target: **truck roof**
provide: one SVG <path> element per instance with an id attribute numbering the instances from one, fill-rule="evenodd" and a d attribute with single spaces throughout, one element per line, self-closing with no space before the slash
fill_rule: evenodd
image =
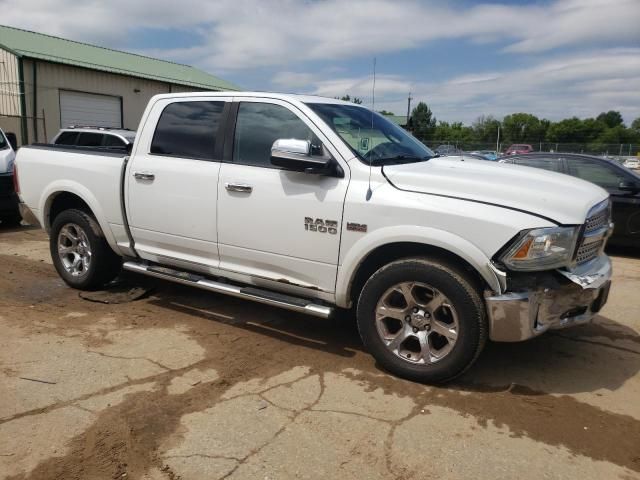
<path id="1" fill-rule="evenodd" d="M 299 94 L 268 92 L 239 92 L 235 91 L 229 92 L 203 91 L 201 92 L 173 93 L 167 94 L 160 94 L 153 97 L 157 99 L 195 97 L 241 97 L 262 98 L 279 99 L 293 102 L 312 103 L 327 103 L 362 106 L 363 108 L 367 108 L 362 105 L 355 104 L 351 102 L 329 97 Z"/>

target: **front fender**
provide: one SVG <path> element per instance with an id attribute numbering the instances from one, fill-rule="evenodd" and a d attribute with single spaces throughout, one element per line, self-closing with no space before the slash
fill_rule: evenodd
<path id="1" fill-rule="evenodd" d="M 379 247 L 395 243 L 407 242 L 421 244 L 440 248 L 458 256 L 470 264 L 481 276 L 487 283 L 491 289 L 497 292 L 501 291 L 500 283 L 490 265 L 490 258 L 471 242 L 453 233 L 437 229 L 412 225 L 379 228 L 356 241 L 345 253 L 338 268 L 336 287 L 336 305 L 346 308 L 350 306 L 350 287 L 359 267 L 369 254 Z"/>

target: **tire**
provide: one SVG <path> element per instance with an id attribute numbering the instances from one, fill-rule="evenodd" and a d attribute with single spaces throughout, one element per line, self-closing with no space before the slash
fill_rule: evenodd
<path id="1" fill-rule="evenodd" d="M 364 345 L 382 367 L 397 376 L 423 383 L 437 384 L 449 381 L 460 375 L 470 367 L 480 354 L 486 342 L 488 331 L 484 304 L 478 291 L 463 272 L 452 265 L 438 261 L 421 258 L 411 258 L 393 262 L 381 268 L 371 276 L 362 289 L 357 306 L 357 324 Z"/>
<path id="2" fill-rule="evenodd" d="M 121 269 L 122 260 L 109 246 L 96 220 L 82 210 L 70 209 L 62 212 L 55 217 L 50 234 L 50 249 L 53 263 L 60 277 L 71 287 L 82 290 L 92 290 L 100 288 L 117 276 Z"/>

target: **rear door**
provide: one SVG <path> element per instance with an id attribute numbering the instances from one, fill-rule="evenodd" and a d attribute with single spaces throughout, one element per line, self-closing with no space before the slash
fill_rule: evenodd
<path id="1" fill-rule="evenodd" d="M 134 151 L 131 162 L 127 170 L 127 214 L 136 249 L 142 258 L 196 270 L 209 271 L 218 266 L 219 260 L 217 244 L 217 210 L 218 180 L 223 143 L 224 121 L 231 98 L 217 97 L 185 97 L 158 100 L 151 110 Z M 145 127 L 154 124 L 156 129 Z"/>

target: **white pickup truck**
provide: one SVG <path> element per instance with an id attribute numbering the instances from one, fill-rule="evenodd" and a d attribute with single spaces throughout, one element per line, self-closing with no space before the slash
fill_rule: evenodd
<path id="1" fill-rule="evenodd" d="M 612 266 L 603 249 L 611 230 L 609 198 L 603 189 L 578 179 L 537 169 L 459 158 L 440 158 L 402 129 L 364 107 L 328 98 L 264 93 L 193 93 L 154 96 L 145 110 L 130 156 L 75 147 L 33 146 L 20 148 L 16 161 L 23 215 L 30 221 L 38 221 L 49 234 L 54 266 L 67 285 L 81 289 L 100 288 L 123 269 L 321 317 L 329 317 L 336 308 L 355 308 L 362 341 L 381 366 L 398 375 L 422 382 L 445 382 L 464 372 L 478 357 L 487 339 L 512 342 L 534 337 L 547 330 L 588 322 L 607 300 Z"/>

